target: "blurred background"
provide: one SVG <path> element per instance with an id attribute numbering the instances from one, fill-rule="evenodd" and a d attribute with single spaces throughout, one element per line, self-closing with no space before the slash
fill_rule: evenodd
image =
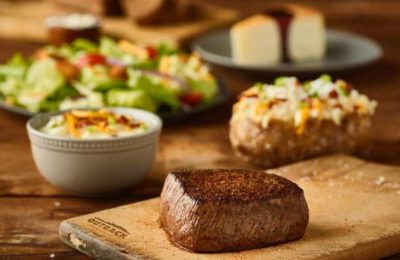
<path id="1" fill-rule="evenodd" d="M 327 26 L 342 29 L 349 30 L 370 36 L 377 40 L 389 38 L 393 41 L 386 41 L 386 44 L 395 44 L 395 40 L 398 35 L 397 25 L 399 24 L 398 7 L 398 2 L 389 0 L 379 1 L 358 0 L 342 1 L 277 1 L 255 0 L 240 1 L 222 0 L 204 0 L 188 1 L 182 0 L 170 1 L 100 0 L 79 1 L 73 0 L 0 0 L 0 36 L 5 37 L 35 40 L 43 40 L 45 36 L 42 20 L 47 16 L 56 14 L 76 12 L 83 13 L 92 13 L 102 17 L 105 33 L 115 34 L 115 36 L 136 38 L 140 38 L 145 41 L 152 41 L 161 39 L 168 40 L 172 37 L 185 38 L 188 34 L 192 36 L 219 26 L 228 24 L 240 18 L 260 11 L 272 3 L 299 3 L 318 8 L 322 11 L 326 18 Z M 159 11 L 164 15 L 156 14 L 151 18 L 152 11 L 163 2 L 172 2 L 166 5 L 165 10 Z M 132 21 L 136 22 L 142 35 L 137 32 L 137 26 L 128 26 Z M 157 32 L 152 35 L 143 32 Z M 168 7 L 171 3 L 175 8 Z"/>

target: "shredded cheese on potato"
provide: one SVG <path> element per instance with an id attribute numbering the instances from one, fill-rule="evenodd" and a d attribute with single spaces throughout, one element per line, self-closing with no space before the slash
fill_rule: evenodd
<path id="1" fill-rule="evenodd" d="M 236 117 L 245 117 L 260 125 L 264 128 L 267 128 L 271 120 L 280 120 L 290 122 L 295 126 L 298 134 L 302 134 L 306 128 L 308 120 L 312 119 L 323 120 L 330 120 L 339 126 L 345 116 L 352 113 L 360 115 L 373 115 L 378 102 L 369 99 L 366 95 L 361 94 L 349 84 L 342 80 L 332 81 L 329 76 L 324 75 L 317 79 L 302 84 L 294 77 L 284 77 L 276 79 L 274 84 L 263 84 L 259 83 L 247 90 L 243 92 L 238 102 L 234 105 L 233 114 L 233 119 Z"/>

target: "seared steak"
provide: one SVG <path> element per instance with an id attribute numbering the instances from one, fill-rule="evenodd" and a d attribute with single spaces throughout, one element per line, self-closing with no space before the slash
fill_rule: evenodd
<path id="1" fill-rule="evenodd" d="M 215 169 L 213 170 L 183 170 L 170 173 L 166 180 L 161 194 L 160 221 L 162 226 L 173 243 L 188 250 L 198 252 L 212 252 L 235 251 L 263 247 L 269 244 L 289 241 L 299 239 L 303 236 L 309 219 L 307 203 L 304 197 L 303 190 L 294 183 L 282 177 L 260 171 L 231 170 Z"/>

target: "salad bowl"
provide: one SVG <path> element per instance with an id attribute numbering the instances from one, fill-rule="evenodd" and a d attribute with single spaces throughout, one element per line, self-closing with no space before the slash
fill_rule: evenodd
<path id="1" fill-rule="evenodd" d="M 231 92 L 226 82 L 219 78 L 217 78 L 218 87 L 218 91 L 212 102 L 202 104 L 195 107 L 187 110 L 173 111 L 162 111 L 156 113 L 165 123 L 172 122 L 179 122 L 196 115 L 217 107 L 225 103 L 231 96 Z M 0 98 L 0 109 L 16 114 L 24 116 L 29 117 L 36 115 L 37 113 L 29 111 L 21 107 L 15 106 L 8 104 Z"/>
<path id="2" fill-rule="evenodd" d="M 92 42 L 88 40 L 79 38 L 70 43 L 59 46 L 53 45 L 47 45 L 37 49 L 35 53 L 28 58 L 16 53 L 5 63 L 0 65 L 0 108 L 24 115 L 32 115 L 43 112 L 53 112 L 74 109 L 87 109 L 103 107 L 125 107 L 141 109 L 155 113 L 164 118 L 172 118 L 175 114 L 179 118 L 208 109 L 227 100 L 229 93 L 224 83 L 213 73 L 205 62 L 195 53 L 187 53 L 175 48 L 162 44 L 154 46 L 145 45 L 124 40 L 117 41 L 103 36 L 98 42 Z"/>
<path id="3" fill-rule="evenodd" d="M 62 112 L 43 114 L 39 114 L 28 121 L 26 126 L 35 163 L 39 171 L 48 182 L 70 193 L 82 196 L 102 196 L 128 189 L 144 179 L 151 169 L 154 163 L 157 149 L 157 145 L 162 126 L 162 122 L 158 116 L 146 111 L 129 108 L 108 108 L 108 110 L 117 114 L 132 117 L 145 123 L 148 127 L 145 131 L 126 136 L 98 139 L 77 139 L 52 135 L 42 132 L 41 128 L 53 117 Z"/>

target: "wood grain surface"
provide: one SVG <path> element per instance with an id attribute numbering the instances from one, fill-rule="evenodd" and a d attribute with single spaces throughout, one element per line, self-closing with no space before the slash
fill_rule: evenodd
<path id="1" fill-rule="evenodd" d="M 159 219 L 159 198 L 152 199 L 78 217 L 63 221 L 60 226 L 60 237 L 69 245 L 95 258 L 124 259 L 224 259 L 228 260 L 285 259 L 375 259 L 384 257 L 400 251 L 400 180 L 400 167 L 391 167 L 367 162 L 346 155 L 332 155 L 302 162 L 271 171 L 298 183 L 303 188 L 310 212 L 310 221 L 304 237 L 300 240 L 264 248 L 233 253 L 211 254 L 195 254 L 173 246 L 160 226 Z"/>
<path id="2" fill-rule="evenodd" d="M 0 110 L 0 259 L 48 259 L 53 252 L 56 258 L 85 259 L 86 257 L 66 246 L 57 237 L 57 226 L 64 219 L 152 197 L 158 195 L 166 172 L 174 168 L 183 167 L 214 167 L 247 168 L 253 167 L 242 162 L 234 156 L 229 144 L 227 133 L 233 98 L 229 103 L 179 124 L 165 126 L 161 139 L 160 150 L 155 168 L 148 179 L 130 192 L 119 197 L 104 199 L 82 199 L 71 196 L 45 182 L 34 166 L 25 129 L 26 118 Z M 374 148 L 367 159 L 377 162 L 400 165 L 400 33 L 399 29 L 400 19 L 398 13 L 400 2 L 395 0 L 362 0 L 310 1 L 290 1 L 314 5 L 322 9 L 326 15 L 328 27 L 360 33 L 377 41 L 382 45 L 385 52 L 383 59 L 367 68 L 338 75 L 352 83 L 358 89 L 380 103 L 374 120 L 373 135 Z M 215 71 L 230 85 L 234 96 L 250 86 L 254 81 L 270 81 L 276 75 L 254 74 L 216 67 Z M 26 54 L 32 53 L 38 44 L 20 42 L 0 39 L 0 62 L 4 61 L 18 50 Z M 236 1 L 219 0 L 209 1 L 224 6 L 231 6 L 247 14 L 261 10 L 266 1 L 258 0 Z"/>

